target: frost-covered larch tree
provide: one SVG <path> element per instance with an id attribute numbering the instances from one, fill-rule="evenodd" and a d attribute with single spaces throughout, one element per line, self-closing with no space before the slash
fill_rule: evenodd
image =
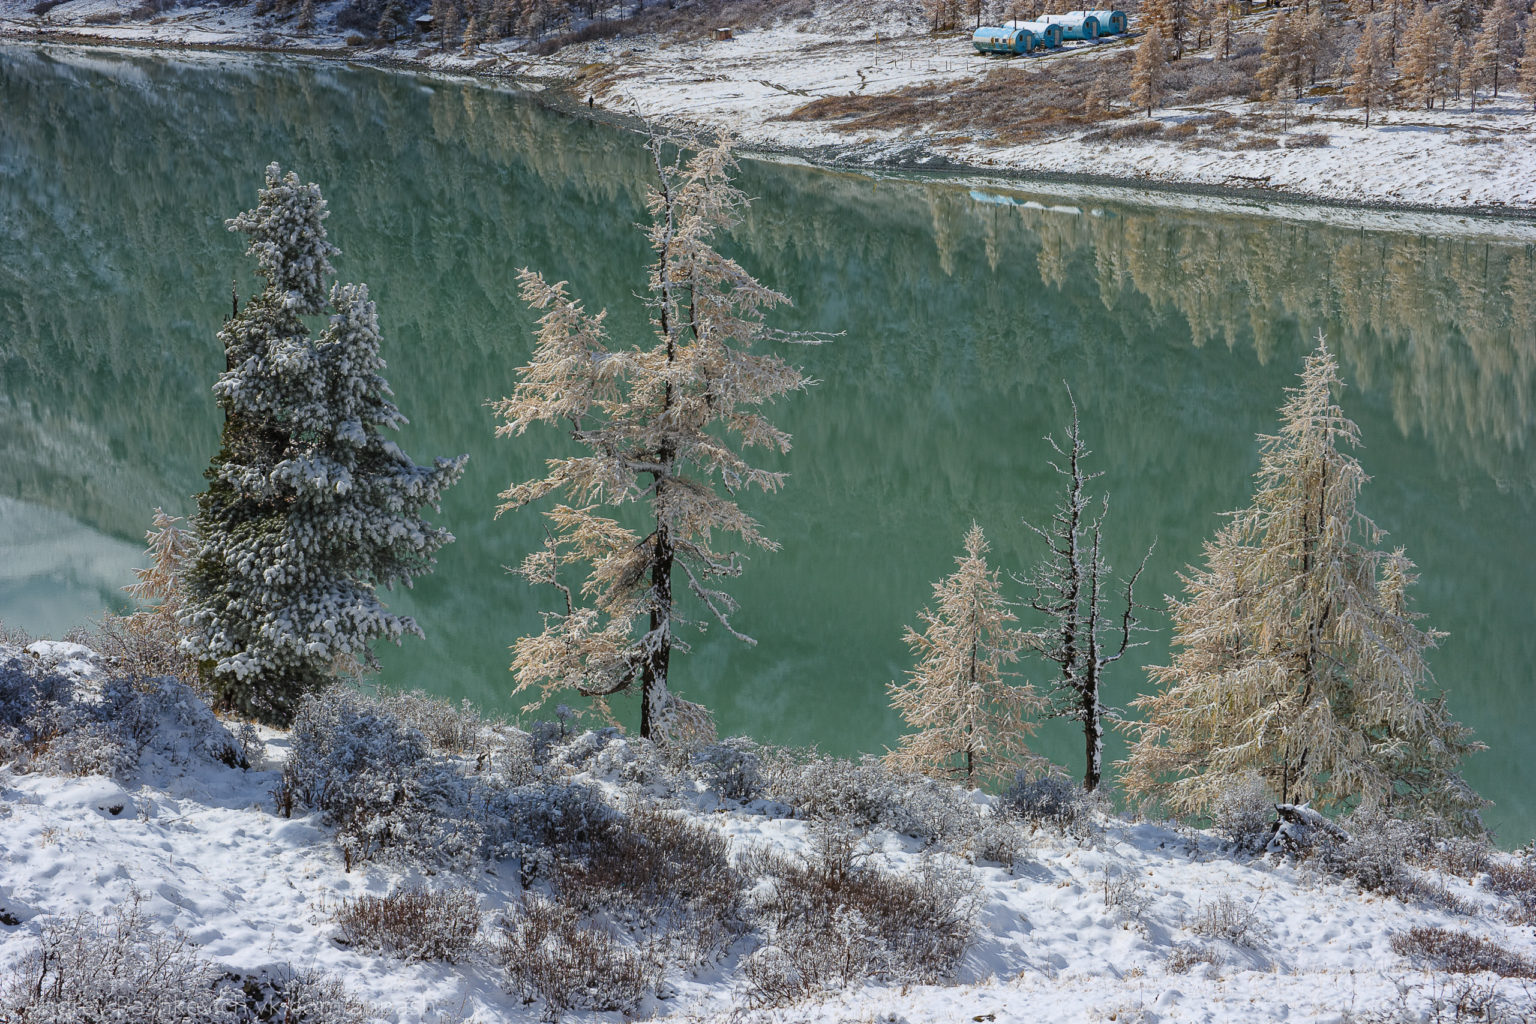
<path id="1" fill-rule="evenodd" d="M 714 248 L 712 238 L 736 224 L 748 199 L 729 180 L 735 163 L 724 140 L 684 159 L 681 144 L 657 139 L 649 145 L 657 178 L 647 197 L 652 252 L 646 302 L 653 331 L 647 345 L 610 345 L 603 312 L 592 316 L 558 284 L 526 269 L 520 275 L 522 299 L 541 312 L 533 355 L 512 395 L 492 404 L 499 418 L 498 436 L 520 435 L 533 423 L 564 424 L 583 454 L 549 459 L 547 475 L 506 489 L 497 515 L 558 494 L 565 499 L 546 512 L 550 528 L 545 548 L 529 555 L 518 570 L 530 583 L 554 586 L 562 606 L 544 616 L 544 632 L 516 641 L 513 665 L 517 692 L 536 688 L 542 697 L 569 688 L 598 701 L 639 686 L 641 736 L 661 739 L 709 732 L 708 713 L 671 693 L 671 653 L 688 649 L 678 630 L 689 624 L 673 588 L 680 583 L 707 617 L 740 641 L 754 642 L 730 623 L 737 604 L 715 581 L 740 575 L 743 557 L 720 542 L 732 536 L 748 547 L 772 550 L 778 547 L 734 501 L 741 489 L 778 490 L 787 474 L 754 466 L 743 454 L 748 448 L 788 451 L 791 438 L 764 415 L 763 406 L 814 383 L 777 354 L 753 350 L 767 342 L 812 342 L 816 337 L 772 332 L 763 321 L 764 312 L 789 301 Z M 561 579 L 565 566 L 584 565 L 586 578 L 576 589 Z M 637 531 L 616 518 L 625 515 L 644 524 Z M 676 158 L 664 156 L 671 145 L 680 146 Z"/>
<path id="2" fill-rule="evenodd" d="M 1186 574 L 1184 599 L 1170 599 L 1175 653 L 1170 665 L 1149 669 L 1158 690 L 1134 702 L 1148 717 L 1127 727 L 1136 737 L 1120 781 L 1129 793 L 1157 797 L 1184 814 L 1209 811 L 1231 781 L 1257 772 L 1280 803 L 1314 802 L 1323 807 L 1365 806 L 1403 817 L 1433 816 L 1457 831 L 1480 832 L 1479 799 L 1457 773 L 1461 758 L 1482 746 L 1448 716 L 1443 699 L 1425 699 L 1420 693 L 1432 680 L 1424 656 L 1442 634 L 1421 628 L 1406 599 L 1415 576 L 1404 552 L 1375 550 L 1382 532 L 1355 508 L 1366 475 L 1350 451 L 1359 445 L 1358 430 L 1333 399 L 1340 384 L 1336 360 L 1321 339 L 1283 408 L 1280 434 L 1264 438 L 1253 505 L 1239 511 L 1206 547 L 1204 568 Z"/>
<path id="3" fill-rule="evenodd" d="M 1020 769 L 1038 768 L 1044 763 L 1029 752 L 1024 739 L 1037 728 L 1034 719 L 1045 707 L 1031 685 L 1010 683 L 1004 666 L 1016 662 L 1026 637 L 1014 624 L 1018 619 L 1002 596 L 999 571 L 989 568 L 986 558 L 988 546 L 980 526 L 973 524 L 964 539 L 965 554 L 956 558 L 956 571 L 934 585 L 934 606 L 919 613 L 921 630 L 907 627 L 905 639 L 918 661 L 904 682 L 888 684 L 893 705 L 915 732 L 902 738 L 898 747 L 887 755 L 887 762 L 898 769 L 919 771 L 942 778 L 961 779 L 969 788 L 981 781 L 1010 777 Z"/>
<path id="4" fill-rule="evenodd" d="M 1393 55 L 1390 47 L 1389 31 L 1378 16 L 1367 19 L 1363 33 L 1357 43 L 1349 64 L 1350 81 L 1345 90 L 1346 101 L 1355 106 L 1364 108 L 1365 113 L 1365 126 L 1369 125 L 1372 110 L 1390 103 L 1395 76 Z"/>
<path id="5" fill-rule="evenodd" d="M 1131 102 L 1134 107 L 1146 110 L 1149 117 L 1161 98 L 1167 70 L 1168 55 L 1160 30 L 1155 22 L 1147 28 L 1139 42 L 1133 64 L 1131 84 Z"/>
<path id="6" fill-rule="evenodd" d="M 419 517 L 461 473 L 464 458 L 439 459 L 430 467 L 417 465 L 381 433 L 404 424 L 383 377 L 377 314 L 364 285 L 333 285 L 331 259 L 336 253 L 322 223 L 329 214 L 319 188 L 269 165 L 257 207 L 228 221 L 229 229 L 247 234 L 264 286 L 220 331 L 229 367 L 213 388 L 226 415 L 222 449 L 212 462 L 194 520 L 199 546 L 186 576 L 185 643 L 221 702 L 229 708 L 278 725 L 290 719 L 300 697 L 325 685 L 343 668 L 372 663 L 371 640 L 422 633 L 414 620 L 387 612 L 377 590 L 431 571 L 435 551 L 453 537 Z M 313 339 L 305 319 L 329 312 L 329 324 Z"/>
<path id="7" fill-rule="evenodd" d="M 1134 590 L 1151 550 L 1125 584 L 1123 610 L 1116 622 L 1104 609 L 1111 571 L 1102 554 L 1102 533 L 1109 506 L 1107 495 L 1096 500 L 1087 493 L 1087 485 L 1102 474 L 1087 472 L 1082 463 L 1091 454 L 1083 441 L 1075 400 L 1065 448 L 1049 436 L 1046 440 L 1061 461 L 1051 465 L 1066 481 L 1066 493 L 1045 529 L 1026 523 L 1047 545 L 1048 555 L 1020 582 L 1033 591 L 1029 606 L 1048 620 L 1045 628 L 1031 631 L 1029 645 L 1040 657 L 1056 666 L 1058 673 L 1043 714 L 1078 721 L 1084 732 L 1085 753 L 1084 788 L 1093 792 L 1102 780 L 1104 723 L 1113 711 L 1102 702 L 1105 671 L 1136 644 L 1131 637 L 1138 627 Z"/>

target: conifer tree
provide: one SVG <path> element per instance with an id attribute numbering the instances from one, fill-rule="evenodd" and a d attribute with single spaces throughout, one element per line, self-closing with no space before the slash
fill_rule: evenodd
<path id="1" fill-rule="evenodd" d="M 1259 73 L 1260 84 L 1272 99 L 1280 99 L 1285 90 L 1290 89 L 1298 101 L 1300 99 L 1305 70 L 1304 36 L 1306 25 L 1303 15 L 1282 10 L 1274 16 L 1265 35 Z"/>
<path id="2" fill-rule="evenodd" d="M 463 457 L 418 467 L 380 432 L 404 424 L 384 379 L 376 311 L 363 285 L 328 285 L 336 250 L 325 237 L 326 204 L 318 187 L 269 165 L 257 207 L 228 221 L 229 229 L 245 233 L 265 286 L 219 332 L 229 367 L 213 388 L 226 415 L 222 449 L 206 474 L 210 482 L 194 519 L 199 545 L 188 576 L 183 623 L 188 630 L 187 649 L 224 706 L 271 723 L 286 723 L 301 696 L 330 682 L 341 667 L 373 662 L 370 641 L 421 632 L 414 620 L 387 612 L 376 589 L 429 572 L 435 551 L 453 537 L 418 517 L 461 473 Z M 304 319 L 330 311 L 330 322 L 318 339 L 312 339 Z"/>
<path id="3" fill-rule="evenodd" d="M 1480 833 L 1479 799 L 1458 775 L 1459 760 L 1480 747 L 1446 712 L 1443 699 L 1425 699 L 1420 693 L 1432 679 L 1424 658 L 1442 634 L 1421 628 L 1406 599 L 1413 567 L 1401 550 L 1376 550 L 1382 531 L 1357 511 L 1356 498 L 1367 477 L 1349 450 L 1359 445 L 1358 429 L 1335 403 L 1338 364 L 1321 339 L 1283 408 L 1280 434 L 1262 438 L 1256 496 L 1205 548 L 1205 568 L 1187 573 L 1183 600 L 1169 599 L 1176 651 L 1170 665 L 1149 669 L 1158 691 L 1133 702 L 1148 718 L 1128 726 L 1136 736 L 1121 781 L 1129 793 L 1160 796 L 1174 811 L 1207 812 L 1231 780 L 1256 772 L 1281 803 L 1313 801 L 1326 808 L 1357 804 L 1400 816 L 1432 816 L 1457 831 Z"/>
<path id="4" fill-rule="evenodd" d="M 1188 7 L 1189 0 L 1149 0 L 1141 7 L 1141 17 L 1148 27 L 1148 33 L 1155 28 L 1161 43 L 1163 61 L 1176 60 L 1182 56 L 1191 18 Z M 1143 46 L 1147 37 L 1143 36 Z"/>
<path id="5" fill-rule="evenodd" d="M 987 545 L 981 528 L 974 523 L 964 538 L 965 554 L 956 558 L 956 572 L 934 584 L 934 607 L 920 612 L 921 631 L 907 627 L 905 640 L 919 661 L 906 682 L 888 684 L 893 705 L 916 732 L 904 737 L 886 759 L 895 768 L 920 771 L 942 778 L 960 778 L 970 788 L 980 781 L 1008 778 L 1017 770 L 1041 765 L 1041 761 L 1029 753 L 1024 741 L 1036 728 L 1032 717 L 1045 707 L 1031 686 L 1009 684 L 1003 667 L 1016 661 L 1024 642 L 1024 634 L 1011 624 L 1018 620 L 1002 596 L 999 571 L 987 567 Z"/>
<path id="6" fill-rule="evenodd" d="M 1350 81 L 1345 91 L 1346 101 L 1365 110 L 1365 125 L 1369 126 L 1372 110 L 1389 102 L 1394 79 L 1392 61 L 1388 46 L 1388 32 L 1379 18 L 1367 19 L 1365 30 L 1357 43 L 1350 65 Z"/>
<path id="7" fill-rule="evenodd" d="M 1215 42 L 1223 60 L 1230 58 L 1234 32 L 1232 3 L 1222 3 L 1216 26 Z"/>
<path id="8" fill-rule="evenodd" d="M 400 0 L 387 0 L 382 11 L 375 33 L 383 40 L 390 43 L 407 30 L 406 15 Z"/>
<path id="9" fill-rule="evenodd" d="M 1454 93 L 1454 97 L 1459 103 L 1470 60 L 1464 39 L 1457 38 L 1452 48 L 1451 65 L 1448 76 Z"/>
<path id="10" fill-rule="evenodd" d="M 1082 463 L 1091 454 L 1082 439 L 1076 403 L 1065 449 L 1049 436 L 1046 440 L 1061 462 L 1051 465 L 1066 481 L 1066 494 L 1045 529 L 1026 523 L 1046 544 L 1049 553 L 1021 582 L 1033 591 L 1029 606 L 1048 620 L 1045 628 L 1030 632 L 1030 647 L 1059 670 L 1045 715 L 1067 718 L 1082 725 L 1085 744 L 1084 789 L 1094 791 L 1102 779 L 1104 721 L 1112 712 L 1101 699 L 1106 670 L 1134 646 L 1131 637 L 1138 627 L 1134 590 L 1151 550 L 1125 584 L 1125 606 L 1118 623 L 1111 625 L 1104 608 L 1110 570 L 1102 554 L 1102 533 L 1109 506 L 1107 494 L 1096 502 L 1087 492 L 1087 485 L 1102 474 L 1087 472 Z"/>
<path id="11" fill-rule="evenodd" d="M 1479 68 L 1483 80 L 1489 82 L 1493 97 L 1498 97 L 1501 76 L 1506 80 L 1515 73 L 1518 66 L 1517 53 L 1521 19 L 1525 10 L 1517 3 L 1510 0 L 1497 0 L 1488 10 L 1477 38 L 1472 58 Z"/>
<path id="12" fill-rule="evenodd" d="M 1415 12 L 1407 27 L 1402 49 L 1401 77 L 1405 99 L 1432 109 L 1436 100 L 1444 101 L 1447 70 L 1446 49 L 1450 31 L 1438 7 L 1426 6 Z"/>
<path id="13" fill-rule="evenodd" d="M 1132 85 L 1131 102 L 1135 107 L 1146 109 L 1149 118 L 1161 97 L 1168 58 L 1161 34 L 1157 26 L 1153 24 L 1147 28 L 1138 46 L 1132 70 Z"/>
<path id="14" fill-rule="evenodd" d="M 674 599 L 674 582 L 681 583 L 709 617 L 738 640 L 753 643 L 729 621 L 738 605 L 713 582 L 741 574 L 741 556 L 718 545 L 731 534 L 745 545 L 770 550 L 778 547 L 733 500 L 746 487 L 775 492 L 786 475 L 748 463 L 744 448 L 790 449 L 790 437 L 762 415 L 762 406 L 814 383 L 778 355 L 753 351 L 765 341 L 814 342 L 818 337 L 771 332 L 763 322 L 764 312 L 789 301 L 714 248 L 712 238 L 736 225 L 748 200 L 729 180 L 735 166 L 726 141 L 702 148 L 691 158 L 664 159 L 665 142 L 654 138 L 650 145 L 656 178 L 647 198 L 652 253 L 646 300 L 653 330 L 649 346 L 609 344 L 605 313 L 590 315 L 564 288 L 527 269 L 520 274 L 522 299 L 541 312 L 534 354 L 511 396 L 494 403 L 500 436 L 521 435 L 533 423 L 565 424 L 584 454 L 550 459 L 547 474 L 503 491 L 498 515 L 559 493 L 566 501 L 545 512 L 552 528 L 544 548 L 529 555 L 518 572 L 531 583 L 554 586 L 563 606 L 545 615 L 543 633 L 518 640 L 514 648 L 517 691 L 537 689 L 543 697 L 567 687 L 599 701 L 639 685 L 641 736 L 659 738 L 708 731 L 703 711 L 671 694 L 671 654 L 688 649 L 678 630 L 687 623 Z M 587 566 L 586 580 L 575 590 L 561 580 L 561 570 L 576 563 Z M 638 533 L 615 518 L 627 512 L 645 523 Z"/>
<path id="15" fill-rule="evenodd" d="M 1530 30 L 1528 26 L 1524 34 L 1524 46 L 1519 68 L 1519 81 L 1520 89 L 1532 103 L 1534 109 L 1536 109 L 1536 41 L 1531 38 Z"/>

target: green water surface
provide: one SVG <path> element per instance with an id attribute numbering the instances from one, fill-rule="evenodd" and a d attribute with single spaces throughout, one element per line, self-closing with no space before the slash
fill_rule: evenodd
<path id="1" fill-rule="evenodd" d="M 1226 511 L 1247 502 L 1258 447 L 1317 330 L 1327 331 L 1350 385 L 1342 401 L 1366 440 L 1363 507 L 1422 568 L 1417 605 L 1448 638 L 1431 661 L 1454 710 L 1491 748 L 1467 765 L 1506 846 L 1536 832 L 1536 703 L 1526 698 L 1536 651 L 1531 435 L 1536 374 L 1536 252 L 1523 225 L 1221 207 L 1157 197 L 871 178 L 747 161 L 739 182 L 757 201 L 727 247 L 757 276 L 796 299 L 779 326 L 845 333 L 832 345 L 794 353 L 820 386 L 773 410 L 795 439 L 783 492 L 746 501 L 782 551 L 756 554 L 733 590 L 743 606 L 734 623 L 761 642 L 751 649 L 713 631 L 674 667 L 677 688 L 714 709 L 723 732 L 847 753 L 884 750 L 901 731 L 884 689 L 911 665 L 901 637 L 976 520 L 987 530 L 997 565 L 1023 570 L 1039 552 L 1020 520 L 1044 521 L 1059 495 L 1042 437 L 1065 425 L 1069 382 L 1113 505 L 1106 554 L 1121 569 L 1158 541 L 1139 595 L 1150 605 L 1148 644 L 1116 666 L 1109 696 L 1121 703 L 1147 687 L 1141 665 L 1168 657 L 1162 600 Z M 247 295 L 254 280 L 224 219 L 253 204 L 263 165 L 274 159 L 325 187 L 342 279 L 367 281 L 379 305 L 391 381 L 410 424 L 399 440 L 418 459 L 470 452 L 469 469 L 436 518 L 457 534 L 434 575 L 391 600 L 418 617 L 428 637 L 381 651 L 385 679 L 514 713 L 507 646 L 537 626 L 545 598 L 506 573 L 543 535 L 534 511 L 491 519 L 498 490 L 536 474 L 560 443 L 556 431 L 499 441 L 485 401 L 509 392 L 530 350 L 531 318 L 515 297 L 517 268 L 537 267 L 595 308 L 609 306 L 614 336 L 643 342 L 645 156 L 633 135 L 550 113 L 524 98 L 478 84 L 262 58 L 171 58 L 80 49 L 0 47 L 0 621 L 37 633 L 59 633 L 121 603 L 153 506 L 187 514 L 218 441 L 220 417 L 209 388 L 224 364 L 215 333 L 230 307 L 231 280 Z M 1037 737 L 1041 751 L 1080 771 L 1081 740 L 1060 722 Z"/>

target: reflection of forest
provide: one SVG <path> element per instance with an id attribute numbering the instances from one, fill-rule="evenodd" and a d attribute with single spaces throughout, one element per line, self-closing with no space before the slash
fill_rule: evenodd
<path id="1" fill-rule="evenodd" d="M 981 202 L 964 189 L 749 162 L 740 182 L 757 199 L 731 244 L 749 270 L 796 299 L 777 326 L 847 332 L 832 345 L 793 354 L 822 385 L 772 411 L 796 439 L 784 493 L 746 502 L 784 549 L 754 560 L 734 590 L 755 650 L 710 634 L 687 660 L 685 692 L 716 709 L 726 729 L 846 751 L 893 742 L 897 728 L 883 686 L 909 665 L 899 633 L 948 567 L 973 516 L 986 528 L 999 564 L 1017 570 L 1036 555 L 1018 518 L 1045 518 L 1056 488 L 1039 439 L 1067 416 L 1061 380 L 1071 381 L 1115 505 L 1109 559 L 1122 567 L 1158 538 L 1144 594 L 1169 593 L 1222 512 L 1247 500 L 1256 431 L 1267 430 L 1316 329 L 1328 331 L 1352 388 L 1344 407 L 1362 423 L 1373 482 L 1361 502 L 1425 568 L 1422 604 L 1453 638 L 1434 663 L 1458 710 L 1494 745 L 1476 783 L 1512 772 L 1523 727 L 1492 710 L 1516 705 L 1536 648 L 1525 630 L 1533 550 L 1523 531 L 1536 497 L 1527 450 L 1536 372 L 1536 254 L 1524 246 L 1111 204 L 1079 211 L 1024 206 L 1025 194 Z M 214 334 L 229 309 L 230 277 L 251 288 L 247 262 L 222 220 L 251 204 L 263 165 L 274 159 L 325 186 L 342 279 L 367 281 L 379 304 L 388 377 L 410 422 L 401 441 L 416 458 L 470 452 L 466 478 L 446 495 L 440 520 L 457 535 L 434 574 L 393 600 L 420 614 L 429 638 L 383 656 L 417 684 L 507 707 L 506 644 L 537 625 L 540 598 L 499 570 L 539 542 L 537 516 L 489 518 L 497 490 L 538 473 L 555 435 L 496 441 L 485 400 L 507 393 L 529 347 L 532 321 L 515 297 L 515 271 L 526 265 L 563 280 L 623 338 L 646 328 L 634 293 L 643 286 L 645 156 L 636 139 L 474 84 L 256 58 L 187 63 L 135 56 L 10 48 L 0 51 L 0 421 L 0 493 L 66 512 L 105 534 L 136 542 L 155 503 L 185 513 L 219 434 L 210 385 L 223 363 Z M 832 689 L 841 705 L 832 730 L 802 710 Z M 1143 682 L 1128 658 L 1110 699 L 1125 701 Z M 1536 798 L 1499 797 L 1512 820 L 1536 820 Z M 1137 663 L 1167 655 L 1157 635 Z M 1065 736 L 1059 756 L 1075 758 L 1078 741 Z"/>
<path id="2" fill-rule="evenodd" d="M 17 494 L 44 497 L 60 478 L 84 477 L 72 511 L 99 522 L 114 504 L 142 508 L 189 469 L 166 462 L 188 430 L 205 432 L 214 413 L 199 393 L 218 367 L 215 332 L 231 276 L 247 274 L 220 220 L 248 203 L 260 161 L 277 156 L 328 187 L 343 276 L 370 279 L 397 344 L 431 345 L 431 359 L 411 357 L 428 374 L 479 373 L 526 323 L 509 286 L 516 268 L 528 264 L 572 280 L 575 291 L 620 304 L 639 281 L 644 154 L 623 134 L 563 119 L 489 88 L 256 60 L 213 66 L 10 48 L 0 78 L 9 116 L 0 125 L 7 161 L 0 287 L 6 381 L 1 442 Z M 756 271 L 795 296 L 809 325 L 848 327 L 870 371 L 912 380 L 960 335 L 970 357 L 961 364 L 983 380 L 1013 379 L 1022 331 L 1038 343 L 1114 348 L 1127 337 L 1183 335 L 1198 346 L 1216 340 L 1293 361 L 1311 331 L 1327 330 L 1356 386 L 1389 392 L 1396 423 L 1502 480 L 1522 477 L 1536 365 L 1536 254 L 1527 246 L 1345 230 L 1304 223 L 1121 207 L 1074 214 L 974 201 L 965 191 L 753 165 L 744 182 L 760 198 L 738 240 Z M 159 471 L 148 488 L 109 468 L 124 461 Z M 934 303 L 959 281 L 965 289 L 965 313 Z M 97 404 L 101 380 L 117 382 L 116 409 Z M 477 410 L 447 408 L 432 415 L 481 420 Z M 1050 322 L 1050 342 L 1020 321 Z"/>

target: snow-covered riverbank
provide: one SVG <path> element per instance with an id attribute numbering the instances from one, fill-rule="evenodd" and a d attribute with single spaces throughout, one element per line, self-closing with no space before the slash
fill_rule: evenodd
<path id="1" fill-rule="evenodd" d="M 936 129 L 920 112 L 883 120 L 849 113 L 795 114 L 814 101 L 857 101 L 914 89 L 1018 88 L 1018 104 L 1032 102 L 1030 70 L 1050 61 L 1102 62 L 1123 59 L 1132 43 L 1075 44 L 1058 55 L 1010 62 L 973 54 L 963 34 L 931 37 L 916 16 L 916 7 L 883 0 L 847 0 L 830 10 L 737 29 L 733 39 L 714 41 L 707 33 L 615 35 L 535 55 L 516 39 L 442 51 L 422 38 L 379 49 L 334 29 L 333 17 L 343 4 L 318 5 L 315 31 L 296 36 L 291 22 L 253 15 L 251 8 L 192 4 L 149 16 L 127 0 L 70 0 L 36 16 L 32 0 L 0 0 L 0 39 L 94 41 L 107 44 L 288 50 L 372 63 L 506 78 L 577 110 L 586 106 L 612 115 L 732 133 L 747 150 L 798 155 L 819 163 L 857 168 L 974 168 L 998 175 L 1050 175 L 1201 188 L 1338 203 L 1526 214 L 1536 210 L 1536 120 L 1528 98 L 1509 94 L 1470 110 L 1465 102 L 1442 110 L 1377 111 L 1367 127 L 1362 110 L 1329 106 L 1328 96 L 1312 96 L 1284 109 L 1226 100 L 1156 110 L 1150 134 L 1140 113 L 1083 127 L 1056 127 L 1024 141 L 998 134 L 983 110 L 963 129 Z"/>
<path id="2" fill-rule="evenodd" d="M 742 920 L 726 929 L 719 952 L 690 964 L 673 960 L 635 1009 L 638 1015 L 685 1020 L 1007 1022 L 1116 1020 L 1254 1022 L 1435 1019 L 1532 1020 L 1536 988 L 1519 977 L 1444 973 L 1399 952 L 1410 929 L 1439 928 L 1489 941 L 1516 959 L 1536 957 L 1536 937 L 1479 872 L 1415 868 L 1428 899 L 1404 902 L 1287 857 L 1234 854 L 1217 835 L 1159 823 L 1129 821 L 1086 808 L 1077 816 L 1013 819 L 1026 829 L 1007 841 L 940 834 L 925 842 L 881 821 L 854 830 L 851 869 L 863 878 L 919 879 L 963 905 L 970 937 L 944 984 L 852 981 L 803 999 L 772 999 L 763 945 L 790 941 L 769 925 L 783 864 L 822 864 L 830 847 L 826 821 L 750 788 L 764 784 L 736 746 L 672 758 L 612 735 L 528 737 L 502 727 L 478 735 L 464 711 L 418 703 L 352 706 L 376 722 L 404 713 L 426 714 L 432 747 L 470 745 L 442 762 L 468 773 L 532 772 L 506 805 L 545 815 L 549 805 L 578 806 L 557 793 L 592 794 L 634 823 L 661 814 L 720 839 L 742 882 Z M 557 858 L 526 883 L 530 855 L 453 866 L 434 862 L 425 830 L 396 841 L 400 855 L 349 864 L 336 823 L 302 805 L 285 817 L 275 797 L 298 739 L 281 732 L 244 733 L 249 768 L 236 765 L 235 736 L 220 729 L 185 689 L 162 689 L 135 704 L 143 721 L 111 774 L 58 774 L 59 768 L 130 735 L 114 724 L 92 743 L 24 743 L 22 759 L 0 767 L 0 1018 L 42 936 L 75 926 L 82 912 L 110 922 L 132 905 L 153 934 L 183 936 L 183 951 L 229 976 L 329 975 L 380 1019 L 399 1022 L 537 1020 L 547 1005 L 525 1001 L 497 953 L 497 938 L 537 894 L 569 883 Z M 452 961 L 391 957 L 347 938 L 336 919 L 346 904 L 413 886 L 470 893 L 480 933 Z M 101 659 L 74 645 L 41 643 L 26 650 L 0 645 L 0 662 L 11 659 L 0 712 L 17 714 L 16 664 L 73 679 L 83 700 L 103 676 Z M 627 910 L 599 908 L 591 920 L 651 956 L 659 942 Z M 900 808 L 912 825 L 973 806 L 985 821 L 999 812 L 993 797 L 956 795 L 937 804 Z M 822 761 L 804 794 L 822 800 L 857 773 Z M 1454 1006 L 1480 1000 L 1499 1016 L 1460 1016 Z M 893 797 L 840 791 L 869 809 Z M 850 910 L 844 930 L 874 927 Z M 581 1019 L 619 1020 L 609 1011 Z M 376 725 L 354 735 L 382 736 Z"/>

